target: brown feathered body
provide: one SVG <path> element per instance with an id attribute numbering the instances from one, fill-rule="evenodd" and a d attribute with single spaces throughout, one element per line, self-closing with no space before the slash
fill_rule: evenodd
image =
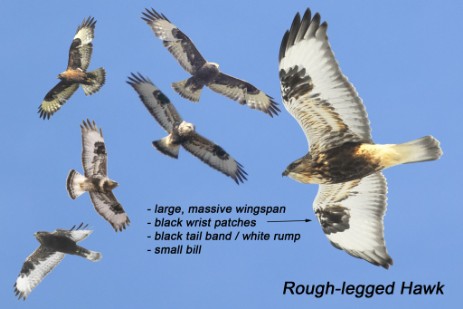
<path id="1" fill-rule="evenodd" d="M 63 81 L 69 83 L 77 83 L 85 85 L 93 85 L 97 83 L 96 78 L 96 74 L 93 72 L 86 72 L 80 69 L 68 69 L 58 75 L 58 78 Z"/>
<path id="2" fill-rule="evenodd" d="M 427 136 L 407 143 L 399 144 L 380 144 L 353 142 L 347 142 L 339 146 L 322 151 L 314 149 L 301 158 L 291 163 L 283 173 L 284 176 L 288 176 L 302 183 L 323 184 L 332 184 L 341 183 L 364 177 L 387 168 L 400 164 L 433 160 L 438 159 L 442 153 L 438 141 L 431 136 Z"/>

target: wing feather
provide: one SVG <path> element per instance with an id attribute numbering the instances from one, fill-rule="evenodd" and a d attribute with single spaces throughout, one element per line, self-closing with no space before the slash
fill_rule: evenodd
<path id="1" fill-rule="evenodd" d="M 221 147 L 207 139 L 196 133 L 182 143 L 184 148 L 205 163 L 217 170 L 232 178 L 237 184 L 244 182 L 247 174 L 244 170 L 242 165 L 233 158 Z"/>
<path id="2" fill-rule="evenodd" d="M 33 252 L 26 260 L 14 285 L 15 294 L 19 299 L 23 298 L 25 300 L 31 292 L 44 278 L 49 272 L 61 262 L 65 254 L 60 252 L 53 251 L 43 246 L 41 246 Z"/>
<path id="3" fill-rule="evenodd" d="M 277 115 L 280 110 L 279 109 L 276 102 L 272 98 L 249 83 L 226 74 L 220 73 L 219 74 L 214 81 L 207 86 L 214 91 L 224 95 L 242 104 L 244 104 L 253 109 L 257 109 L 262 111 L 273 117 L 273 115 Z"/>
<path id="4" fill-rule="evenodd" d="M 96 21 L 93 17 L 89 17 L 86 19 L 84 19 L 82 23 L 78 27 L 75 35 L 71 44 L 69 52 L 68 69 L 81 69 L 85 71 L 89 66 L 93 49 L 92 40 L 93 42 Z"/>
<path id="5" fill-rule="evenodd" d="M 181 123 L 183 120 L 169 99 L 154 85 L 150 79 L 143 76 L 140 73 L 136 74 L 132 73 L 128 78 L 127 83 L 132 86 L 149 112 L 167 132 L 172 132 L 173 128 L 176 123 Z"/>
<path id="6" fill-rule="evenodd" d="M 302 127 L 311 146 L 324 150 L 340 145 L 348 141 L 355 142 L 372 142 L 369 121 L 364 106 L 354 87 L 342 73 L 331 49 L 326 32 L 327 28 L 326 22 L 320 24 L 320 14 L 315 14 L 312 19 L 309 8 L 301 20 L 298 13 L 294 19 L 290 29 L 283 38 L 280 49 L 279 58 L 279 65 L 282 97 L 286 108 Z"/>
<path id="7" fill-rule="evenodd" d="M 197 49 L 189 37 L 168 20 L 164 15 L 159 13 L 153 9 L 147 9 L 143 14 L 142 19 L 151 27 L 157 37 L 161 39 L 164 45 L 184 69 L 191 74 L 193 74 L 206 63 L 206 61 Z"/>
<path id="8" fill-rule="evenodd" d="M 109 222 L 116 231 L 121 231 L 129 225 L 130 221 L 121 204 L 117 200 L 112 191 L 106 193 L 94 192 L 89 192 L 91 199 L 96 210 L 102 217 Z"/>
<path id="9" fill-rule="evenodd" d="M 64 103 L 71 97 L 78 88 L 79 84 L 77 83 L 70 83 L 63 81 L 61 81 L 51 89 L 46 95 L 44 99 L 38 109 L 39 117 L 45 119 L 49 119 L 55 112 L 59 110 Z"/>
<path id="10" fill-rule="evenodd" d="M 81 126 L 82 136 L 82 158 L 85 175 L 87 177 L 98 175 L 107 176 L 107 155 L 104 141 L 102 133 L 102 130 L 97 127 L 94 121 L 92 123 L 88 120 L 83 122 Z"/>
<path id="11" fill-rule="evenodd" d="M 393 262 L 387 251 L 384 238 L 384 230 L 383 219 L 387 205 L 387 187 L 386 180 L 380 171 L 361 179 L 338 184 L 320 185 L 313 207 L 316 214 L 326 236 L 335 247 L 345 251 L 351 255 L 364 259 L 373 264 L 388 268 Z"/>
<path id="12" fill-rule="evenodd" d="M 85 225 L 82 223 L 78 226 L 74 225 L 71 229 L 67 230 L 63 229 L 59 229 L 55 230 L 52 234 L 64 236 L 70 239 L 75 242 L 78 242 L 83 240 L 89 236 L 94 231 L 90 230 L 86 230 L 86 229 L 88 225 L 89 224 Z"/>

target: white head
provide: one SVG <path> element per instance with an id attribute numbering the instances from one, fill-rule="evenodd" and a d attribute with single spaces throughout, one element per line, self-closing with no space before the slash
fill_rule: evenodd
<path id="1" fill-rule="evenodd" d="M 214 66 L 218 71 L 219 67 L 219 64 L 214 62 L 209 62 L 209 65 Z"/>
<path id="2" fill-rule="evenodd" d="M 195 131 L 195 128 L 193 124 L 191 123 L 185 122 L 187 121 L 182 121 L 178 127 L 179 134 L 183 136 L 188 135 Z"/>

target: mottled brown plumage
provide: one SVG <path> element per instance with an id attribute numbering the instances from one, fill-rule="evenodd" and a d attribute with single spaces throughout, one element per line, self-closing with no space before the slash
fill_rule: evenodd
<path id="1" fill-rule="evenodd" d="M 268 95 L 250 83 L 221 72 L 217 63 L 209 62 L 203 57 L 189 37 L 176 26 L 169 21 L 166 16 L 152 9 L 147 9 L 143 14 L 142 19 L 151 27 L 157 37 L 163 41 L 163 44 L 176 59 L 181 66 L 193 76 L 182 81 L 173 83 L 172 87 L 178 94 L 187 99 L 195 102 L 199 101 L 202 89 L 206 86 L 212 90 L 253 109 L 260 110 L 272 117 L 280 112 L 277 103 Z"/>
<path id="2" fill-rule="evenodd" d="M 183 120 L 170 100 L 154 85 L 150 79 L 139 74 L 133 74 L 129 77 L 127 83 L 132 86 L 149 112 L 164 129 L 168 132 L 167 136 L 159 140 L 154 141 L 153 145 L 157 150 L 166 155 L 176 159 L 178 158 L 180 146 L 211 167 L 230 177 L 238 184 L 244 182 L 247 174 L 244 170 L 243 166 L 230 155 L 220 146 L 209 140 L 196 132 L 194 125 Z"/>
<path id="3" fill-rule="evenodd" d="M 91 95 L 99 90 L 105 82 L 105 71 L 103 67 L 90 72 L 86 72 L 90 63 L 93 47 L 92 43 L 94 36 L 94 32 L 96 21 L 93 17 L 89 17 L 82 22 L 78 27 L 69 50 L 68 65 L 66 70 L 58 75 L 60 82 L 56 85 L 47 93 L 38 110 L 39 116 L 44 119 L 49 119 L 54 113 L 58 111 L 61 107 L 74 93 L 78 88 L 80 84 L 86 95 Z"/>
<path id="4" fill-rule="evenodd" d="M 89 192 L 89 194 L 95 209 L 116 231 L 122 231 L 129 225 L 130 219 L 119 202 L 116 198 L 112 191 L 118 186 L 118 183 L 108 177 L 107 166 L 107 154 L 104 140 L 102 130 L 97 127 L 95 123 L 88 120 L 83 122 L 81 126 L 82 138 L 82 161 L 84 169 L 84 175 L 79 174 L 76 170 L 71 170 L 68 175 L 66 185 L 69 195 L 73 199 L 75 199 L 85 192 Z"/>
<path id="5" fill-rule="evenodd" d="M 328 27 L 326 22 L 321 23 L 321 19 L 318 13 L 313 16 L 308 8 L 303 17 L 296 15 L 289 31 L 285 33 L 281 44 L 279 56 L 279 73 L 282 97 L 286 108 L 301 126 L 310 145 L 309 152 L 301 158 L 290 164 L 282 174 L 303 183 L 320 184 L 317 196 L 313 204 L 314 211 L 327 237 L 334 246 L 371 263 L 387 268 L 392 264 L 392 259 L 387 252 L 384 239 L 383 217 L 385 213 L 387 186 L 381 170 L 400 164 L 438 159 L 442 154 L 438 141 L 430 135 L 402 144 L 375 144 L 372 139 L 368 117 L 361 99 L 353 86 L 342 73 L 331 50 L 326 32 Z"/>
<path id="6" fill-rule="evenodd" d="M 70 230 L 58 229 L 53 232 L 48 232 L 40 231 L 34 234 L 40 245 L 32 254 L 28 256 L 22 267 L 18 277 L 14 285 L 14 291 L 16 296 L 25 300 L 35 287 L 61 262 L 66 254 L 77 255 L 94 262 L 99 261 L 102 257 L 101 253 L 89 250 L 76 244 L 83 240 L 91 234 L 93 230 L 86 230 L 87 226 L 82 223 L 78 226 L 73 226 Z"/>
<path id="7" fill-rule="evenodd" d="M 348 142 L 340 146 L 323 151 L 319 151 L 315 150 L 310 152 L 300 159 L 290 164 L 283 174 L 285 176 L 289 175 L 301 182 L 308 183 L 339 183 L 361 178 L 384 168 L 380 163 L 379 159 L 367 153 L 360 151 L 362 143 Z"/>

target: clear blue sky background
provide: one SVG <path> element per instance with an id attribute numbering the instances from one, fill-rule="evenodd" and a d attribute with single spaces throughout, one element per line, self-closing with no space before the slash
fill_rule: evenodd
<path id="1" fill-rule="evenodd" d="M 2 256 L 0 268 L 0 307 L 7 308 L 317 308 L 338 305 L 347 308 L 406 308 L 455 308 L 460 305 L 463 282 L 461 216 L 461 116 L 463 3 L 459 1 L 220 1 L 62 1 L 10 1 L 0 1 L 2 38 L 1 102 L 2 106 L 0 165 L 2 172 L 0 203 L 3 219 L 0 237 Z M 329 244 L 313 214 L 312 205 L 318 186 L 300 184 L 280 176 L 286 165 L 306 153 L 307 145 L 302 130 L 282 106 L 279 87 L 277 55 L 281 39 L 297 12 L 303 12 L 308 6 L 329 22 L 328 35 L 342 70 L 354 84 L 366 104 L 376 143 L 397 143 L 432 134 L 441 141 L 444 155 L 440 161 L 396 167 L 385 172 L 389 185 L 388 208 L 385 220 L 385 239 L 394 264 L 388 271 L 349 256 Z M 290 232 L 303 234 L 300 242 L 204 242 L 200 256 L 157 256 L 146 251 L 157 244 L 146 237 L 155 230 L 146 223 L 155 217 L 145 210 L 157 203 L 187 207 L 191 204 L 254 205 L 286 205 L 287 214 L 267 217 L 248 215 L 241 218 L 258 220 L 256 228 L 239 231 Z M 219 63 L 223 71 L 252 82 L 280 102 L 281 114 L 273 119 L 205 89 L 198 105 L 180 98 L 169 85 L 188 76 L 139 17 L 146 6 L 160 11 L 190 36 L 206 59 Z M 130 72 L 139 72 L 149 77 L 173 102 L 184 119 L 196 124 L 197 131 L 219 144 L 245 166 L 250 180 L 239 186 L 181 149 L 179 161 L 158 153 L 150 144 L 166 134 L 147 112 L 133 90 L 125 82 Z M 132 224 L 125 232 L 117 233 L 95 212 L 87 194 L 74 201 L 68 197 L 65 187 L 66 174 L 72 167 L 82 172 L 80 123 L 86 118 L 93 119 L 103 130 L 109 157 L 109 176 L 121 184 L 114 192 L 131 218 Z M 96 264 L 70 255 L 34 290 L 24 303 L 13 296 L 13 285 L 25 259 L 39 245 L 32 234 L 36 231 L 70 227 L 83 221 L 90 224 L 94 232 L 82 245 L 103 253 L 103 259 Z M 107 82 L 99 93 L 87 98 L 80 89 L 50 121 L 39 120 L 37 108 L 44 96 L 57 83 L 56 76 L 66 68 L 69 47 L 77 27 L 89 15 L 98 19 L 91 69 L 103 66 L 107 69 Z M 445 296 L 377 296 L 371 299 L 357 299 L 352 296 L 336 295 L 315 299 L 310 296 L 282 296 L 282 288 L 286 279 L 309 284 L 335 283 L 374 284 L 408 281 L 426 284 L 445 283 Z M 266 219 L 297 219 L 312 218 L 312 223 L 268 224 Z M 212 219 L 238 216 L 213 215 Z"/>

